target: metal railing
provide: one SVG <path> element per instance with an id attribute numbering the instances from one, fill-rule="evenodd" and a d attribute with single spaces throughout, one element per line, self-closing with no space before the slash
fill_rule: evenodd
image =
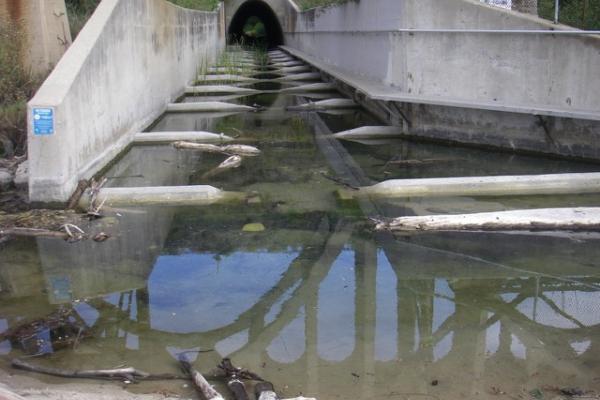
<path id="1" fill-rule="evenodd" d="M 482 2 L 494 6 L 513 10 L 535 15 L 552 21 L 555 23 L 561 23 L 586 30 L 600 30 L 600 0 L 571 0 L 567 1 L 563 0 L 479 0 Z"/>

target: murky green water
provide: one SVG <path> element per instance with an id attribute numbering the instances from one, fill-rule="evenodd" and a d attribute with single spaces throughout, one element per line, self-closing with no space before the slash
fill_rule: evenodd
<path id="1" fill-rule="evenodd" d="M 112 186 L 208 184 L 228 190 L 257 193 L 259 200 L 197 208 L 145 208 L 113 210 L 102 223 L 113 236 L 103 244 L 88 241 L 72 244 L 50 239 L 18 239 L 5 244 L 0 251 L 0 331 L 63 309 L 74 308 L 73 318 L 91 334 L 62 350 L 47 344 L 57 333 L 44 330 L 29 341 L 0 343 L 4 361 L 38 351 L 46 354 L 29 361 L 66 368 L 108 368 L 126 364 L 154 372 L 178 372 L 175 354 L 187 350 L 215 350 L 199 354 L 194 365 L 204 371 L 212 369 L 224 355 L 272 381 L 285 398 L 302 393 L 322 399 L 528 399 L 536 388 L 550 399 L 558 395 L 553 388 L 572 387 L 600 391 L 600 235 L 561 233 L 431 233 L 395 237 L 371 232 L 364 218 L 375 210 L 388 216 L 562 205 L 597 205 L 598 196 L 407 199 L 364 204 L 336 199 L 337 184 L 328 178 L 374 182 L 389 178 L 559 172 L 596 170 L 598 166 L 398 140 L 375 143 L 333 143 L 324 134 L 377 122 L 360 111 L 327 114 L 287 112 L 284 107 L 304 101 L 305 97 L 270 93 L 234 100 L 268 107 L 265 112 L 229 114 L 167 114 L 152 128 L 158 131 L 203 130 L 234 135 L 240 143 L 257 145 L 264 153 L 259 157 L 245 159 L 241 167 L 205 181 L 201 176 L 224 160 L 223 156 L 157 146 L 135 146 L 106 173 Z M 191 389 L 179 381 L 139 384 L 130 388 L 138 392 L 166 390 L 193 397 Z M 398 159 L 434 159 L 443 161 L 417 166 L 398 166 L 389 162 Z M 262 224 L 264 231 L 246 232 L 248 224 Z"/>

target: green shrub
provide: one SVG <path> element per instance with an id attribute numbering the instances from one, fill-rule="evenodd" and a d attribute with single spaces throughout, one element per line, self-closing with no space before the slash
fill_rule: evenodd
<path id="1" fill-rule="evenodd" d="M 2 20 L 0 24 L 0 139 L 2 150 L 1 155 L 11 156 L 13 151 L 18 154 L 25 152 L 27 132 L 26 121 L 26 106 L 28 99 L 32 96 L 39 85 L 39 81 L 33 78 L 32 74 L 23 68 L 23 57 L 22 50 L 25 36 L 20 26 L 16 23 Z"/>
<path id="2" fill-rule="evenodd" d="M 560 22 L 564 24 L 582 29 L 593 30 L 600 30 L 600 0 L 560 0 Z M 554 20 L 555 4 L 555 0 L 539 0 L 539 16 L 550 20 Z"/>
<path id="3" fill-rule="evenodd" d="M 219 3 L 219 0 L 168 0 L 171 2 L 179 6 L 186 8 L 201 10 L 206 11 L 212 11 L 216 9 Z"/>
<path id="4" fill-rule="evenodd" d="M 295 1 L 302 10 L 306 10 L 317 7 L 333 5 L 346 3 L 349 0 L 295 0 Z"/>
<path id="5" fill-rule="evenodd" d="M 73 39 L 77 36 L 91 15 L 95 10 L 100 1 L 101 0 L 65 0 L 71 33 Z"/>

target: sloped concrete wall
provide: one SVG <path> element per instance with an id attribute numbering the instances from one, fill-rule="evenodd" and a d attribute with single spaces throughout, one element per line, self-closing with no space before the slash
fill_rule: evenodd
<path id="1" fill-rule="evenodd" d="M 568 36 L 515 33 L 452 33 L 430 32 L 398 33 L 372 32 L 399 29 L 571 29 L 523 14 L 491 7 L 474 0 L 355 0 L 343 5 L 311 10 L 299 14 L 294 28 L 286 33 L 286 44 L 341 69 L 390 86 L 398 93 L 425 99 L 429 102 L 461 102 L 475 107 L 482 103 L 526 110 L 532 108 L 597 115 L 600 119 L 600 80 L 597 72 L 600 68 L 600 38 L 589 36 Z"/>
<path id="2" fill-rule="evenodd" d="M 97 172 L 129 144 L 134 133 L 141 131 L 163 112 L 167 104 L 183 93 L 184 87 L 192 81 L 201 66 L 213 62 L 225 43 L 222 8 L 219 12 L 204 12 L 182 9 L 163 0 L 103 0 L 90 20 L 36 95 L 30 102 L 28 111 L 29 127 L 28 147 L 30 164 L 29 195 L 32 202 L 65 202 L 71 194 L 79 179 L 88 178 Z M 38 133 L 34 131 L 34 113 L 35 109 L 53 110 L 53 121 Z"/>

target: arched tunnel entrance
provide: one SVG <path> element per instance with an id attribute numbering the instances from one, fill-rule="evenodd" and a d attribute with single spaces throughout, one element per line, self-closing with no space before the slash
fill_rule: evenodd
<path id="1" fill-rule="evenodd" d="M 229 44 L 238 43 L 245 45 L 264 47 L 269 49 L 275 47 L 284 43 L 281 25 L 275 13 L 271 7 L 263 1 L 259 0 L 249 0 L 240 6 L 231 21 L 228 32 L 228 40 Z"/>

